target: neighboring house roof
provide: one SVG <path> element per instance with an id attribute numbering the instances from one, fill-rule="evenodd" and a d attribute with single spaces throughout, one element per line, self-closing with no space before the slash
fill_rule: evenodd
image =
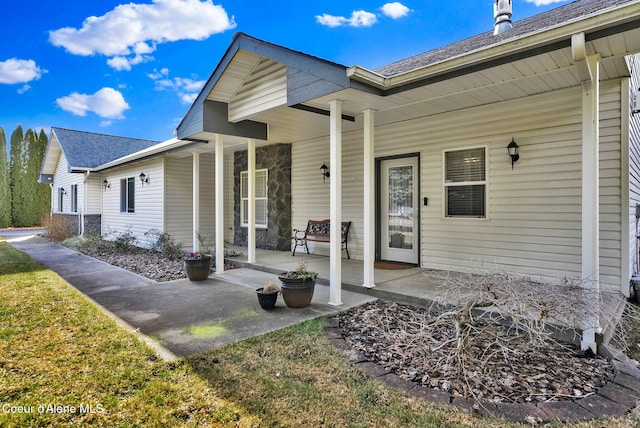
<path id="1" fill-rule="evenodd" d="M 69 163 L 71 169 L 90 169 L 130 154 L 150 147 L 161 143 L 157 141 L 132 138 L 87 132 L 53 127 L 52 132 L 56 137 L 66 158 Z"/>
<path id="2" fill-rule="evenodd" d="M 102 165 L 161 143 L 160 141 L 148 140 L 102 134 L 52 127 L 51 135 L 41 170 L 41 174 L 54 174 L 58 156 L 61 152 L 65 157 L 69 166 L 69 172 L 77 172 L 93 170 Z"/>
<path id="3" fill-rule="evenodd" d="M 591 15 L 618 6 L 637 2 L 637 0 L 579 0 L 567 4 L 513 23 L 513 28 L 500 34 L 494 35 L 493 30 L 447 45 L 392 63 L 374 70 L 385 77 L 389 77 L 424 67 L 499 43 L 515 39 L 560 25 L 563 25 L 575 19 Z"/>

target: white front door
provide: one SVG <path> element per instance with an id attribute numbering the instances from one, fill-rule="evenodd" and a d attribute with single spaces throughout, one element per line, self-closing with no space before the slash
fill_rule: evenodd
<path id="1" fill-rule="evenodd" d="M 381 210 L 380 227 L 380 255 L 382 260 L 395 261 L 414 264 L 418 264 L 419 223 L 418 164 L 418 156 L 384 160 L 380 161 L 380 206 Z"/>

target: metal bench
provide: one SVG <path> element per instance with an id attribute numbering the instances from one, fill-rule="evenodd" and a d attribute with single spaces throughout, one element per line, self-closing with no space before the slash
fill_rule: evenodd
<path id="1" fill-rule="evenodd" d="M 325 220 L 309 220 L 306 229 L 307 230 L 293 229 L 294 235 L 292 239 L 294 243 L 292 254 L 294 256 L 298 246 L 304 246 L 309 255 L 308 242 L 309 241 L 330 243 L 330 219 Z M 346 251 L 348 259 L 350 259 L 347 243 L 348 234 L 351 222 L 341 222 L 341 241 L 342 249 Z"/>

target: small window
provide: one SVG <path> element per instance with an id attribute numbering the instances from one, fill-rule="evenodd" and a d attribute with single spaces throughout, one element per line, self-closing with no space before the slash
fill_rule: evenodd
<path id="1" fill-rule="evenodd" d="M 62 188 L 58 188 L 58 212 L 63 212 L 64 207 L 63 200 L 64 192 L 64 188 L 60 187 Z"/>
<path id="2" fill-rule="evenodd" d="M 444 181 L 445 197 L 445 217 L 486 218 L 486 148 L 481 148 L 468 149 L 445 152 L 445 177 Z"/>
<path id="3" fill-rule="evenodd" d="M 268 169 L 256 170 L 255 179 L 255 189 L 256 223 L 256 227 L 266 228 L 268 224 L 267 202 L 268 198 Z M 243 228 L 248 226 L 248 171 L 244 171 L 240 173 L 241 197 L 241 218 Z"/>
<path id="4" fill-rule="evenodd" d="M 120 199 L 121 205 L 120 210 L 121 212 L 134 213 L 135 211 L 135 179 L 133 176 L 128 178 L 120 180 Z"/>
<path id="5" fill-rule="evenodd" d="M 78 186 L 79 185 L 75 184 L 71 186 L 71 211 L 75 213 L 79 212 L 78 211 Z"/>

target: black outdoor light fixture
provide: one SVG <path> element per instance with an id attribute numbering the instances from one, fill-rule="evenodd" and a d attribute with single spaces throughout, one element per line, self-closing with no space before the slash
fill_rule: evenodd
<path id="1" fill-rule="evenodd" d="M 519 147 L 517 143 L 515 141 L 513 137 L 512 136 L 512 141 L 509 143 L 507 147 L 508 153 L 511 158 L 512 164 L 512 169 L 514 168 L 514 164 L 519 160 L 519 156 L 518 151 Z"/>
<path id="2" fill-rule="evenodd" d="M 141 175 L 140 173 L 139 177 L 142 183 L 142 185 L 143 187 L 145 183 L 148 184 L 149 182 L 149 177 L 148 177 L 143 173 L 145 172 L 141 172 Z"/>
<path id="3" fill-rule="evenodd" d="M 102 185 L 103 183 L 103 185 L 105 192 L 107 188 L 110 188 L 110 183 L 106 180 L 108 179 L 104 179 Z"/>
<path id="4" fill-rule="evenodd" d="M 327 177 L 328 179 L 330 175 L 329 173 L 329 169 L 326 164 L 324 162 L 320 168 L 322 172 L 321 173 L 323 177 L 323 184 L 325 181 Z"/>

